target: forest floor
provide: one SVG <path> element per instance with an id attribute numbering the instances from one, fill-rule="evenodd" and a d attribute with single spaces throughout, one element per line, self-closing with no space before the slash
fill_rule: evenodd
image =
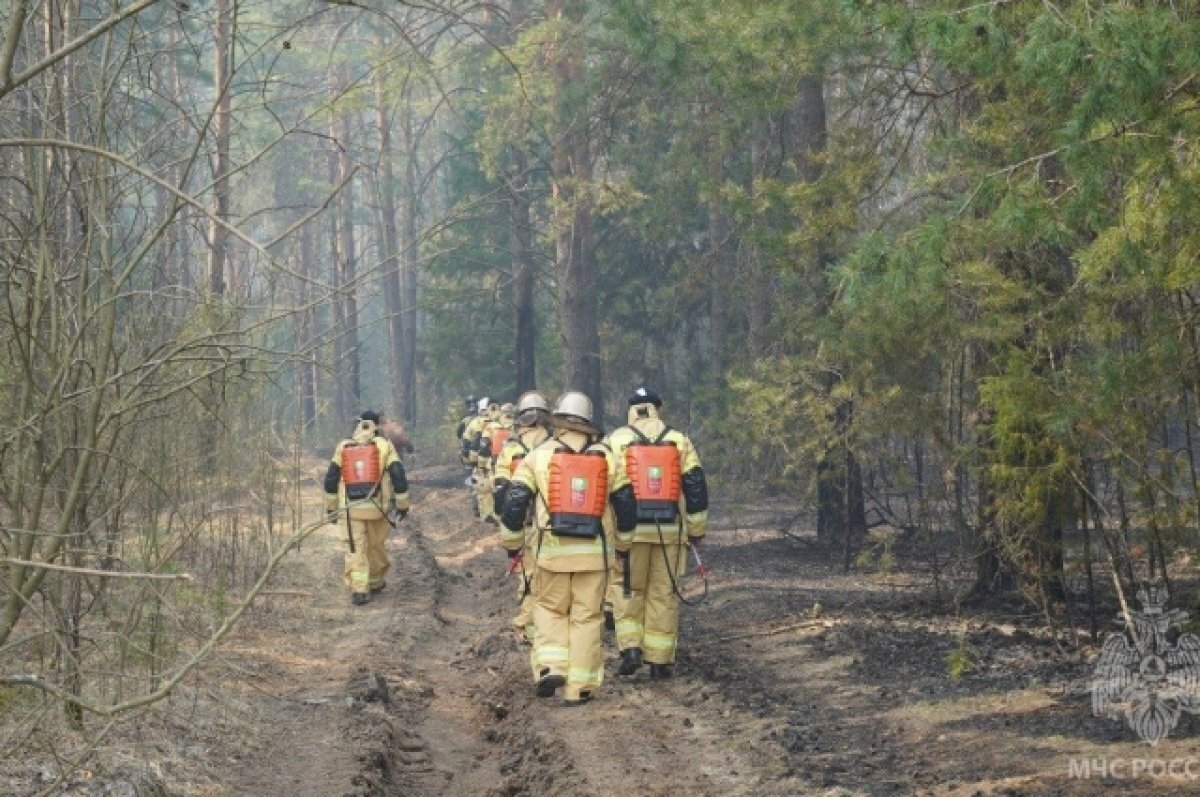
<path id="1" fill-rule="evenodd" d="M 388 542 L 393 565 L 387 588 L 364 607 L 353 607 L 341 580 L 341 534 L 330 526 L 308 539 L 207 671 L 208 684 L 140 726 L 114 734 L 101 754 L 153 773 L 152 786 L 127 777 L 118 787 L 96 774 L 60 794 L 300 797 L 606 795 L 1000 795 L 1195 794 L 1199 786 L 1178 767 L 1165 777 L 1156 764 L 1200 756 L 1196 740 L 1200 724 L 1186 715 L 1172 736 L 1152 749 L 1120 722 L 1092 717 L 1088 688 L 1095 645 L 1060 650 L 1037 615 L 934 611 L 926 584 L 897 573 L 844 575 L 802 539 L 780 533 L 787 511 L 715 511 L 705 559 L 712 571 L 709 599 L 697 609 L 684 608 L 677 678 L 662 682 L 616 678 L 613 639 L 605 683 L 597 699 L 581 709 L 534 697 L 525 647 L 509 628 L 516 606 L 515 579 L 507 579 L 494 527 L 474 520 L 460 473 L 450 468 L 414 469 L 414 510 Z M 1079 765 L 1117 762 L 1116 777 L 1080 777 Z M 1133 772 L 1141 760 L 1160 776 Z M 310 517 L 319 512 L 319 495 L 312 493 Z M 691 575 L 684 592 L 700 592 Z M 964 671 L 951 678 L 949 660 Z M 1200 779 L 1200 758 L 1189 769 Z"/>

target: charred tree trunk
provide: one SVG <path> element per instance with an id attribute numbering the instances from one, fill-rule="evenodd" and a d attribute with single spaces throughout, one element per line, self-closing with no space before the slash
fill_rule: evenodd
<path id="1" fill-rule="evenodd" d="M 828 545 L 841 547 L 844 566 L 847 571 L 866 533 L 865 506 L 861 468 L 853 447 L 855 410 L 852 400 L 835 398 L 842 378 L 838 371 L 831 370 L 825 374 L 824 391 L 831 404 L 833 434 L 818 461 L 818 500 L 817 515 L 818 537 Z M 789 139 L 795 148 L 796 178 L 803 183 L 814 183 L 822 177 L 821 157 L 827 145 L 827 125 L 823 77 L 815 73 L 801 80 L 796 105 L 784 123 L 791 127 Z M 816 319 L 830 313 L 833 298 L 827 286 L 826 273 L 833 260 L 832 242 L 821 242 L 818 247 L 807 281 Z"/>
<path id="2" fill-rule="evenodd" d="M 976 579 L 971 592 L 977 595 L 1011 591 L 1015 586 L 1016 581 L 1011 559 L 1004 550 L 1002 535 L 993 507 L 993 493 L 986 471 L 980 468 L 977 484 L 978 493 L 977 497 L 978 515 L 976 523 L 977 533 L 975 549 Z M 989 453 L 996 447 L 987 426 L 988 418 L 986 412 L 980 419 L 975 435 L 981 461 L 986 463 L 993 456 Z"/>

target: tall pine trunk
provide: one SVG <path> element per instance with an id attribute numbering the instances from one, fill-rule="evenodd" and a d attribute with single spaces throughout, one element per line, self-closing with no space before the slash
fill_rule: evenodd
<path id="1" fill-rule="evenodd" d="M 848 570 L 866 532 L 865 505 L 861 468 L 853 446 L 855 410 L 852 400 L 836 397 L 842 377 L 839 369 L 833 368 L 824 375 L 824 390 L 831 407 L 832 434 L 817 462 L 818 486 L 817 529 L 818 539 L 842 553 L 844 569 Z M 827 126 L 823 76 L 813 73 L 801 80 L 796 104 L 787 122 L 791 127 L 798 179 L 805 183 L 817 182 L 822 176 L 821 158 L 827 145 Z M 833 258 L 832 242 L 820 240 L 807 281 L 815 318 L 824 318 L 831 310 L 833 299 L 826 277 Z"/>
<path id="2" fill-rule="evenodd" d="M 534 389 L 536 385 L 536 339 L 534 297 L 534 266 L 532 254 L 532 220 L 527 178 L 527 162 L 523 152 L 517 157 L 512 176 L 508 181 L 511 260 L 513 275 L 512 287 L 515 335 L 514 356 L 517 394 Z"/>
<path id="3" fill-rule="evenodd" d="M 587 98 L 580 93 L 586 81 L 586 57 L 581 28 L 583 23 L 585 4 L 582 0 L 551 0 L 547 4 L 547 18 L 558 22 L 557 35 L 547 46 L 552 73 L 555 112 L 551 159 L 551 170 L 556 260 L 559 277 L 558 297 L 563 348 L 563 379 L 565 388 L 585 392 L 594 402 L 597 421 L 604 415 L 603 372 L 598 329 L 598 287 L 593 220 L 593 205 L 589 192 L 593 174 L 592 153 L 589 139 Z"/>
<path id="4" fill-rule="evenodd" d="M 397 209 L 392 140 L 392 115 L 388 104 L 384 70 L 379 70 L 375 87 L 376 120 L 379 136 L 379 162 L 378 176 L 375 180 L 378 221 L 378 236 L 380 260 L 380 281 L 386 309 L 388 340 L 388 373 L 392 401 L 398 406 L 400 417 L 406 417 L 403 410 L 406 385 L 403 354 L 405 345 L 401 293 L 401 256 L 396 218 Z"/>
<path id="5" fill-rule="evenodd" d="M 329 371 L 329 383 L 338 427 L 344 426 L 350 418 L 351 404 L 347 388 L 348 380 L 348 342 L 346 309 L 344 295 L 348 289 L 344 280 L 345 271 L 339 253 L 339 231 L 340 213 L 335 211 L 328 214 L 327 237 L 326 243 L 329 255 L 331 296 L 329 337 L 332 342 L 332 362 Z M 326 153 L 328 181 L 331 191 L 338 186 L 338 156 L 336 151 L 331 149 Z M 336 129 L 331 129 L 331 138 L 336 140 Z"/>
<path id="6" fill-rule="evenodd" d="M 420 193 L 418 183 L 418 146 L 414 128 L 412 103 L 406 103 L 402 116 L 402 128 L 404 136 L 404 179 L 401 197 L 399 255 L 401 345 L 399 354 L 403 391 L 399 397 L 401 417 L 411 428 L 417 421 L 417 348 L 418 320 L 417 316 L 418 288 Z"/>

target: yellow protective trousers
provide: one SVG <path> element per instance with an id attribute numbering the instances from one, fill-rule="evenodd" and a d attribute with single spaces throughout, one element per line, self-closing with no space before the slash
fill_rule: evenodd
<path id="1" fill-rule="evenodd" d="M 485 521 L 490 517 L 494 517 L 493 485 L 490 468 L 479 466 L 474 470 L 474 488 L 477 500 L 479 519 Z"/>
<path id="2" fill-rule="evenodd" d="M 623 592 L 622 571 L 620 563 L 612 556 L 610 563 L 608 585 L 605 595 L 603 608 L 605 612 L 612 612 L 616 617 L 616 608 L 622 598 Z"/>
<path id="3" fill-rule="evenodd" d="M 615 604 L 616 635 L 619 649 L 640 648 L 644 662 L 658 664 L 672 664 L 675 660 L 678 633 L 679 601 L 672 584 L 672 576 L 677 585 L 682 579 L 687 562 L 685 545 L 677 543 L 660 544 L 635 542 L 631 547 L 629 560 L 632 594 L 628 599 L 619 592 Z"/>
<path id="4" fill-rule="evenodd" d="M 566 679 L 563 697 L 568 700 L 579 700 L 582 692 L 596 693 L 603 680 L 604 660 L 602 645 L 603 622 L 602 607 L 606 578 L 606 571 L 556 572 L 539 567 L 537 574 L 537 596 L 532 610 L 536 633 L 531 661 L 535 683 L 544 674 L 563 675 Z"/>
<path id="5" fill-rule="evenodd" d="M 512 623 L 513 627 L 524 634 L 528 641 L 533 642 L 536 637 L 536 626 L 533 619 L 533 607 L 536 600 L 538 569 L 535 562 L 536 555 L 537 535 L 533 527 L 526 527 L 525 532 L 524 558 L 521 568 L 516 572 L 520 577 L 518 588 L 519 611 Z M 528 581 L 528 589 L 525 588 Z"/>
<path id="6" fill-rule="evenodd" d="M 386 542 L 390 527 L 388 520 L 384 516 L 376 519 L 349 519 L 350 533 L 353 537 L 354 551 L 350 552 L 350 547 L 346 540 L 345 519 L 341 523 L 343 542 L 345 546 L 344 569 L 344 581 L 353 593 L 365 593 L 384 586 L 386 575 L 391 566 L 386 548 Z"/>

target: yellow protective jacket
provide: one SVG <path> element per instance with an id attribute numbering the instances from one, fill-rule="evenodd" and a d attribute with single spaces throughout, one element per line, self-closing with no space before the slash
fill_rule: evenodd
<path id="1" fill-rule="evenodd" d="M 522 532 L 530 503 L 535 502 L 534 516 L 537 544 L 534 554 L 538 566 L 553 572 L 573 572 L 600 571 L 607 569 L 606 555 L 616 548 L 627 550 L 629 543 L 618 539 L 616 535 L 627 536 L 636 522 L 636 510 L 632 489 L 621 465 L 608 447 L 579 432 L 562 430 L 527 454 L 511 478 L 501 515 L 501 523 L 512 533 Z M 604 455 L 607 467 L 608 503 L 612 509 L 611 513 L 605 512 L 604 533 L 592 538 L 568 537 L 554 534 L 550 528 L 549 493 L 550 464 L 554 453 L 568 448 L 576 452 L 599 452 Z"/>
<path id="2" fill-rule="evenodd" d="M 465 463 L 468 459 L 468 441 L 465 436 L 466 430 L 469 425 L 477 416 L 473 413 L 463 417 L 460 421 L 456 430 L 456 434 L 460 442 L 460 457 Z"/>
<path id="3" fill-rule="evenodd" d="M 708 503 L 707 484 L 699 458 L 691 441 L 685 434 L 669 427 L 658 416 L 653 405 L 644 404 L 629 408 L 629 424 L 612 431 L 605 441 L 624 466 L 627 448 L 632 444 L 645 440 L 671 443 L 679 450 L 681 483 L 677 522 L 666 525 L 642 522 L 637 524 L 632 537 L 632 542 L 649 543 L 681 543 L 683 534 L 689 537 L 704 537 L 708 521 Z"/>
<path id="4" fill-rule="evenodd" d="M 394 502 L 397 508 L 406 509 L 410 508 L 407 479 L 402 462 L 392 443 L 385 437 L 376 434 L 376 426 L 368 421 L 361 421 L 352 438 L 338 442 L 333 454 L 324 480 L 327 510 L 348 507 L 349 517 L 356 519 L 369 520 L 383 518 Z M 351 502 L 347 499 L 344 482 L 341 476 L 343 462 L 342 455 L 345 446 L 360 443 L 372 442 L 380 454 L 380 484 L 375 493 L 367 499 Z"/>
<path id="5" fill-rule="evenodd" d="M 504 505 L 505 495 L 515 470 L 514 464 L 519 465 L 519 460 L 524 458 L 535 448 L 547 440 L 550 435 L 549 430 L 541 425 L 530 427 L 518 427 L 514 436 L 507 440 L 496 459 L 493 476 L 494 494 L 494 504 L 497 515 L 502 513 Z M 502 546 L 511 551 L 520 550 L 524 544 L 525 534 L 524 529 L 515 531 L 510 530 L 504 525 L 500 523 L 500 536 Z M 527 514 L 526 528 L 533 522 L 532 512 Z"/>
<path id="6" fill-rule="evenodd" d="M 478 451 L 479 438 L 484 425 L 488 420 L 486 416 L 482 415 L 478 415 L 470 420 L 466 425 L 462 437 L 464 442 L 467 461 L 471 464 L 476 464 L 479 458 Z"/>

